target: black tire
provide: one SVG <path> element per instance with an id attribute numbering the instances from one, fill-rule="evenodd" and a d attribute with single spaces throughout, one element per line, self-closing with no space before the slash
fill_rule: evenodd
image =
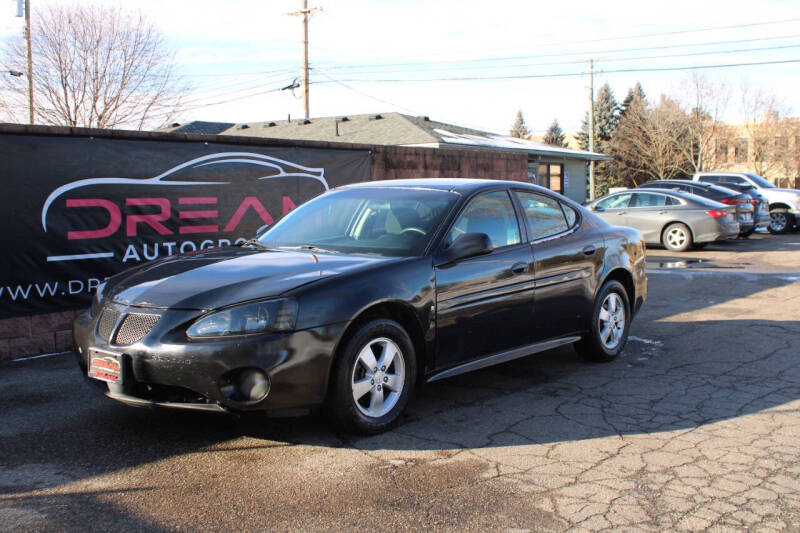
<path id="1" fill-rule="evenodd" d="M 781 208 L 777 209 L 772 209 L 770 212 L 771 221 L 768 227 L 769 232 L 773 234 L 786 234 L 793 225 L 793 218 L 787 209 Z"/>
<path id="2" fill-rule="evenodd" d="M 688 250 L 693 244 L 692 234 L 690 230 L 685 224 L 679 223 L 672 223 L 664 229 L 662 236 L 662 242 L 666 249 L 673 251 L 680 252 Z"/>
<path id="3" fill-rule="evenodd" d="M 387 430 L 396 422 L 406 406 L 415 383 L 416 373 L 416 358 L 413 345 L 408 335 L 401 325 L 389 319 L 375 319 L 358 326 L 340 350 L 334 363 L 326 409 L 337 428 L 345 431 L 363 434 L 375 434 Z M 376 348 L 389 347 L 392 342 L 399 351 L 390 366 L 383 371 L 378 366 L 376 371 L 369 373 L 358 356 L 369 347 L 379 365 L 379 357 L 374 355 Z M 391 397 L 394 403 L 386 412 L 376 416 L 371 416 L 364 411 L 371 409 L 372 405 L 369 401 L 373 395 L 379 395 L 384 401 Z M 378 375 L 377 381 L 364 393 L 360 402 L 355 399 L 355 383 Z M 398 391 L 391 391 L 386 383 L 394 382 L 398 373 L 397 357 L 401 358 L 403 379 Z M 396 398 L 391 395 L 398 392 Z M 365 399 L 369 406 L 364 406 Z"/>
<path id="4" fill-rule="evenodd" d="M 755 228 L 751 228 L 753 229 L 750 229 L 739 234 L 741 235 L 738 235 L 742 238 L 748 238 L 755 232 Z"/>
<path id="5" fill-rule="evenodd" d="M 608 362 L 614 360 L 624 348 L 628 337 L 631 321 L 631 307 L 627 293 L 622 284 L 614 280 L 610 280 L 603 285 L 595 300 L 590 318 L 589 331 L 580 341 L 576 342 L 574 346 L 577 353 L 586 360 L 597 362 Z M 617 343 L 610 347 L 601 337 L 602 333 L 600 315 L 607 300 L 613 293 L 621 301 L 624 324 L 621 331 L 617 330 L 619 335 Z"/>

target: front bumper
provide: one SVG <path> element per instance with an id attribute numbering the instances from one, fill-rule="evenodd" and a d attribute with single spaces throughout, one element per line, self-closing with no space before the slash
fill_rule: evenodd
<path id="1" fill-rule="evenodd" d="M 122 377 L 120 385 L 90 379 L 106 388 L 106 396 L 130 405 L 189 409 L 220 412 L 229 411 L 277 410 L 312 407 L 322 403 L 326 393 L 328 377 L 335 347 L 347 324 L 342 323 L 288 333 L 231 337 L 198 341 L 188 339 L 184 333 L 189 324 L 201 315 L 202 311 L 138 309 L 110 304 L 121 314 L 115 331 L 119 330 L 126 314 L 146 312 L 160 315 L 158 321 L 141 339 L 130 345 L 115 344 L 115 333 L 102 336 L 98 333 L 100 316 L 91 316 L 89 311 L 79 314 L 72 325 L 79 364 L 85 375 L 89 364 L 90 348 L 120 354 Z M 231 392 L 231 377 L 249 369 L 259 370 L 269 378 L 269 392 L 261 401 L 246 401 Z"/>

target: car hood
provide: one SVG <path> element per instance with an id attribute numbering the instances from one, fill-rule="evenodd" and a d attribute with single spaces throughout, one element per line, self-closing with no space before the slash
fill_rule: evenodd
<path id="1" fill-rule="evenodd" d="M 244 301 L 280 295 L 292 289 L 311 282 L 380 263 L 400 260 L 398 258 L 285 250 L 268 250 L 245 247 L 232 247 L 172 257 L 137 267 L 119 274 L 110 279 L 105 292 L 107 298 L 124 305 L 163 308 L 209 310 Z"/>

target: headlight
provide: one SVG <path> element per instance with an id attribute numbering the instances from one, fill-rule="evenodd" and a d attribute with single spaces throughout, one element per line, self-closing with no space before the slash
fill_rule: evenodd
<path id="1" fill-rule="evenodd" d="M 187 330 L 187 336 L 192 337 L 215 337 L 235 335 L 244 335 L 268 332 L 277 332 L 294 330 L 298 307 L 295 300 L 287 298 L 261 301 L 233 307 L 204 316 L 193 323 Z"/>
<path id="2" fill-rule="evenodd" d="M 106 282 L 102 282 L 97 286 L 95 294 L 94 294 L 91 306 L 91 313 L 94 317 L 100 309 Z"/>

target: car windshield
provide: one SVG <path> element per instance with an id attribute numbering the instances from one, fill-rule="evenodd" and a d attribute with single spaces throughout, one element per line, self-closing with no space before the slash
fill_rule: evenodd
<path id="1" fill-rule="evenodd" d="M 380 187 L 364 187 L 337 191 L 322 195 L 298 207 L 257 238 L 262 245 L 273 247 L 298 247 L 336 252 L 377 254 L 387 256 L 415 256 L 423 253 L 443 219 L 460 195 L 448 191 L 424 189 Z"/>
<path id="2" fill-rule="evenodd" d="M 750 173 L 746 173 L 747 176 L 755 182 L 761 187 L 766 188 L 775 188 L 775 186 L 767 180 L 760 176 L 755 174 Z"/>

